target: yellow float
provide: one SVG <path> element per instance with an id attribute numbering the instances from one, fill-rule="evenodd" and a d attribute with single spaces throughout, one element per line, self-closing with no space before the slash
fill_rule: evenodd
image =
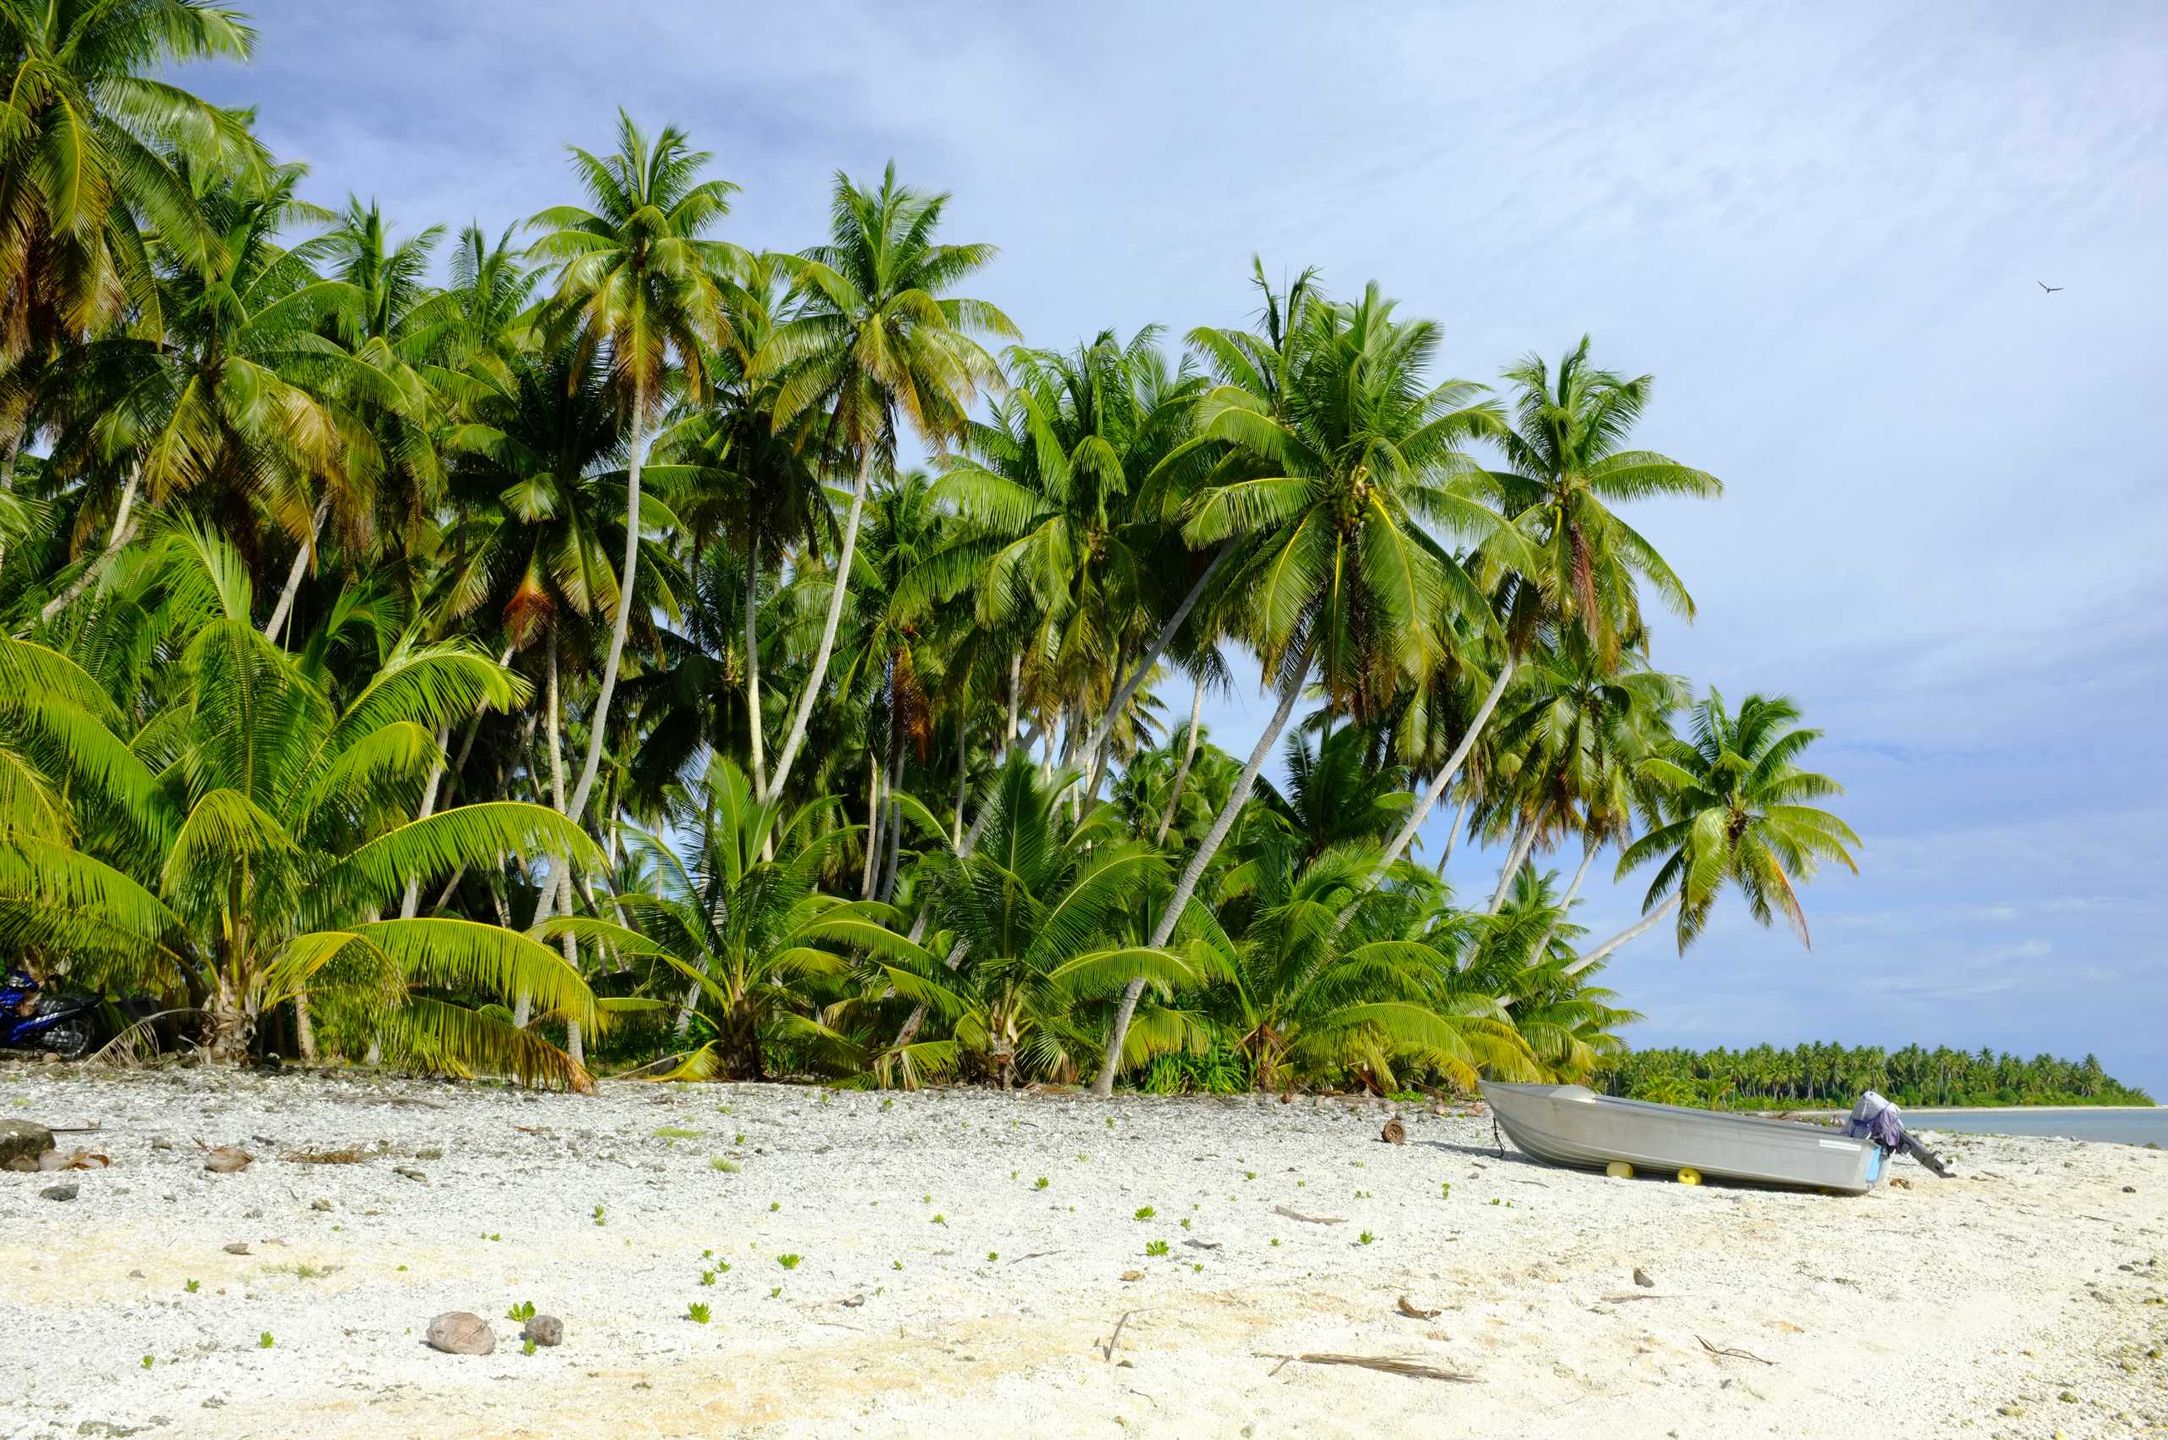
<path id="1" fill-rule="evenodd" d="M 1677 1174 L 1677 1181 L 1682 1184 L 1691 1185 L 1700 1185 L 1702 1178 L 1700 1172 L 1690 1167 L 1680 1168 Z"/>
<path id="2" fill-rule="evenodd" d="M 1611 1178 L 1626 1179 L 1632 1178 L 1634 1173 L 1632 1166 L 1626 1162 L 1620 1161 L 1612 1161 L 1606 1167 L 1605 1173 Z"/>

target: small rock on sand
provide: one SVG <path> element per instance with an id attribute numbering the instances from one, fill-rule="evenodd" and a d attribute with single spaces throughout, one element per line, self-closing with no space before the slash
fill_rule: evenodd
<path id="1" fill-rule="evenodd" d="M 228 1243 L 222 1247 L 225 1253 L 236 1255 L 247 1255 L 251 1253 L 250 1247 L 247 1242 L 237 1242 Z"/>
<path id="2" fill-rule="evenodd" d="M 77 1198 L 79 1191 L 79 1185 L 72 1183 L 48 1186 L 39 1193 L 44 1199 L 55 1201 L 71 1201 Z"/>
<path id="3" fill-rule="evenodd" d="M 426 1337 L 427 1344 L 438 1351 L 451 1354 L 490 1355 L 494 1348 L 494 1334 L 487 1323 L 471 1312 L 446 1312 L 435 1317 L 428 1326 Z"/>
<path id="4" fill-rule="evenodd" d="M 29 1168 L 35 1168 L 38 1157 L 54 1147 L 53 1133 L 44 1126 L 27 1121 L 12 1119 L 0 1119 L 0 1167 L 12 1167 L 14 1160 L 25 1159 L 30 1162 Z"/>
<path id="5" fill-rule="evenodd" d="M 216 1174 L 231 1174 L 244 1169 L 252 1163 L 254 1156 L 234 1146 L 219 1146 L 208 1150 L 203 1168 L 208 1172 Z"/>
<path id="6" fill-rule="evenodd" d="M 521 1333 L 522 1338 L 533 1341 L 537 1346 L 552 1347 L 561 1345 L 563 1337 L 563 1322 L 557 1317 L 545 1314 L 539 1314 L 529 1318 L 525 1323 Z"/>
<path id="7" fill-rule="evenodd" d="M 1386 1143 L 1400 1145 L 1405 1143 L 1405 1128 L 1398 1116 L 1388 1119 L 1381 1132 L 1381 1140 Z"/>
<path id="8" fill-rule="evenodd" d="M 1632 1273 L 1632 1278 L 1635 1284 L 1644 1288 L 1653 1288 L 1656 1283 L 1644 1268 L 1636 1267 Z"/>

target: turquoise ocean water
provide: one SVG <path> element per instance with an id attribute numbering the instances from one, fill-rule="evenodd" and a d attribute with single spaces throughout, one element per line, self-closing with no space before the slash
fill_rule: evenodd
<path id="1" fill-rule="evenodd" d="M 2052 1136 L 2130 1144 L 2153 1143 L 2168 1149 L 2168 1106 L 2145 1109 L 2109 1108 L 2033 1109 L 2017 1108 L 1957 1110 L 1903 1109 L 1906 1124 L 1915 1131 L 1943 1130 L 1956 1132 L 2032 1136 Z"/>

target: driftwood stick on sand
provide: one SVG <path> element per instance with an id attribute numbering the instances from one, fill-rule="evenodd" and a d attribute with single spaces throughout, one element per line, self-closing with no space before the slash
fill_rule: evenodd
<path id="1" fill-rule="evenodd" d="M 1704 1350 L 1714 1356 L 1740 1358 L 1771 1366 L 1776 1363 L 1744 1350 L 1736 1348 L 1714 1346 L 1704 1338 L 1697 1335 L 1696 1339 Z"/>
<path id="2" fill-rule="evenodd" d="M 1406 1377 L 1460 1383 L 1477 1383 L 1477 1377 L 1471 1374 L 1443 1369 L 1416 1361 L 1396 1358 L 1313 1352 L 1299 1355 L 1267 1355 L 1263 1357 L 1280 1361 L 1269 1374 L 1274 1376 L 1289 1363 L 1301 1363 L 1313 1365 L 1357 1367 Z"/>
<path id="3" fill-rule="evenodd" d="M 1139 1311 L 1132 1309 L 1124 1311 L 1118 1319 L 1108 1340 L 1102 1344 L 1103 1359 L 1110 1364 L 1123 1332 L 1129 1319 Z"/>
<path id="4" fill-rule="evenodd" d="M 1282 1205 L 1276 1205 L 1273 1213 L 1301 1222 L 1326 1225 L 1335 1225 L 1345 1223 L 1344 1217 L 1316 1216 L 1304 1214 Z"/>
<path id="5" fill-rule="evenodd" d="M 1413 1305 L 1407 1296 L 1403 1295 L 1398 1299 L 1396 1308 L 1399 1314 L 1406 1317 L 1425 1321 L 1436 1318 L 1441 1312 L 1438 1308 L 1424 1309 Z"/>

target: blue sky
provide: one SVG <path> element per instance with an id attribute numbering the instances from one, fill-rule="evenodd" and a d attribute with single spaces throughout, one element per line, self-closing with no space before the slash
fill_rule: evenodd
<path id="1" fill-rule="evenodd" d="M 1590 331 L 1601 362 L 1659 379 L 1646 442 L 1722 476 L 1727 499 L 1636 514 L 1695 591 L 1701 617 L 1659 630 L 1657 661 L 1702 683 L 1792 693 L 1829 736 L 1816 758 L 1850 788 L 1841 808 L 1865 838 L 1862 875 L 1828 874 L 1809 891 L 1813 951 L 1729 907 L 1683 959 L 1656 933 L 1621 954 L 1608 976 L 1647 1016 L 1636 1043 L 1933 1042 L 2084 1053 L 2168 1099 L 2164 709 L 2168 709 L 2168 479 L 2156 433 L 2168 389 L 2168 11 L 2150 2 L 2056 6 L 1566 6 L 722 4 L 516 0 L 333 5 L 257 3 L 258 63 L 190 72 L 189 83 L 224 101 L 253 103 L 275 148 L 314 167 L 313 197 L 375 196 L 398 222 L 503 225 L 573 195 L 562 146 L 609 144 L 615 107 L 684 126 L 743 190 L 729 232 L 745 245 L 793 249 L 817 237 L 832 171 L 869 175 L 893 157 L 907 182 L 954 191 L 952 234 L 1003 247 L 980 288 L 1045 345 L 1103 328 L 1243 322 L 1252 253 L 1277 273 L 1313 264 L 1342 292 L 1372 280 L 1445 328 L 1445 372 L 1483 379 L 1531 348 L 1554 355 Z M 1246 692 L 1208 708 L 1221 743 L 1245 750 L 1265 710 Z M 1605 934 L 1636 914 L 1639 887 L 1592 885 L 1584 922 Z M 1471 855 L 1454 880 L 1487 893 L 1491 867 Z"/>

